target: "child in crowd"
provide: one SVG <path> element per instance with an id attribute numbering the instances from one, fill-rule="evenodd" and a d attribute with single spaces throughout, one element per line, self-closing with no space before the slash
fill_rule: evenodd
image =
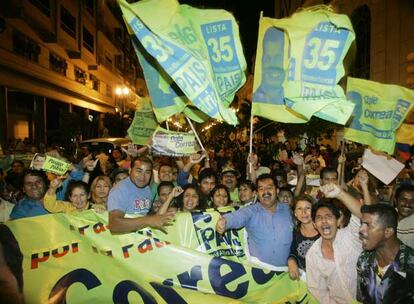
<path id="1" fill-rule="evenodd" d="M 172 206 L 174 202 L 173 201 L 178 195 L 182 193 L 182 189 L 179 187 L 175 187 L 173 183 L 171 182 L 163 181 L 158 185 L 157 189 L 158 199 L 153 202 L 150 213 L 155 214 L 164 214 L 167 210 L 176 209 L 176 207 Z"/>
<path id="2" fill-rule="evenodd" d="M 210 199 L 214 208 L 229 206 L 231 204 L 229 191 L 227 187 L 221 184 L 217 184 L 210 193 Z"/>
<path id="3" fill-rule="evenodd" d="M 255 185 L 252 181 L 248 180 L 244 180 L 239 183 L 239 189 L 238 193 L 239 195 L 240 203 L 242 206 L 246 206 L 255 203 L 257 198 Z"/>

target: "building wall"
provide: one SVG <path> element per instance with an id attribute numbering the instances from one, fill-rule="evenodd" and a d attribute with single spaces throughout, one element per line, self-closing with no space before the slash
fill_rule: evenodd
<path id="1" fill-rule="evenodd" d="M 140 69 L 122 19 L 115 6 L 116 1 L 104 1 L 58 0 L 54 1 L 30 0 L 3 0 L 0 4 L 0 21 L 4 21 L 4 26 L 0 31 L 0 85 L 3 89 L 0 98 L 0 107 L 6 111 L 5 120 L 0 131 L 0 143 L 4 144 L 12 133 L 7 123 L 10 106 L 3 104 L 11 101 L 7 93 L 16 90 L 51 100 L 68 104 L 103 113 L 110 112 L 114 113 L 120 102 L 114 92 L 118 86 L 128 86 L 131 92 L 129 99 L 134 100 L 136 95 L 137 74 Z M 34 128 L 41 125 L 44 121 L 34 121 Z M 134 103 L 127 103 L 125 108 L 134 108 Z M 45 138 L 31 138 L 42 142 Z M 21 47 L 16 50 L 18 43 Z"/>

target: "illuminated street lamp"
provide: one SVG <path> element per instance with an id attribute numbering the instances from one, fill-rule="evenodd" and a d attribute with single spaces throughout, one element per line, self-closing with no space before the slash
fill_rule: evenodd
<path id="1" fill-rule="evenodd" d="M 119 86 L 115 89 L 115 93 L 118 100 L 119 99 L 121 103 L 121 107 L 122 111 L 121 112 L 121 116 L 125 111 L 125 100 L 127 96 L 129 93 L 129 88 L 125 86 Z M 116 108 L 118 108 L 118 103 L 117 106 Z"/>

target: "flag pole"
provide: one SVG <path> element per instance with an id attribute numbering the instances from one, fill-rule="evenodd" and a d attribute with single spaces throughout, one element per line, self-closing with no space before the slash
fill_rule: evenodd
<path id="1" fill-rule="evenodd" d="M 254 117 L 251 113 L 250 122 L 250 130 L 249 147 L 249 152 L 250 158 L 252 154 L 253 136 L 253 119 Z M 249 163 L 248 177 L 247 175 L 248 179 L 251 176 L 252 172 L 252 165 L 250 160 Z"/>
<path id="2" fill-rule="evenodd" d="M 190 126 L 192 130 L 195 135 L 198 142 L 202 150 L 205 151 L 205 149 L 195 129 L 192 123 L 191 122 L 191 121 L 187 116 L 186 119 Z"/>

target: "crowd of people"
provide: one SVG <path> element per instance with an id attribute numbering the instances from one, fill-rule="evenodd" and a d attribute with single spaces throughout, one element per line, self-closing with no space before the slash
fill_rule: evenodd
<path id="1" fill-rule="evenodd" d="M 356 299 L 364 303 L 414 303 L 414 293 L 412 287 L 414 271 L 414 188 L 412 182 L 412 168 L 409 164 L 391 185 L 384 185 L 360 165 L 357 156 L 348 159 L 341 148 L 335 151 L 329 147 L 312 146 L 302 151 L 286 142 L 278 145 L 277 151 L 271 151 L 268 145 L 255 144 L 255 152 L 249 155 L 247 148 L 238 146 L 215 147 L 184 158 L 152 156 L 150 147 L 144 146 L 134 155 L 127 155 L 126 151 L 118 148 L 108 153 L 104 151 L 91 152 L 84 146 L 77 159 L 61 155 L 57 149 L 45 152 L 71 163 L 70 171 L 62 177 L 41 170 L 34 160 L 30 169 L 22 162 L 16 159 L 7 172 L 0 171 L 0 222 L 60 212 L 73 214 L 92 209 L 99 213 L 108 213 L 109 230 L 115 234 L 133 232 L 146 227 L 161 229 L 173 221 L 177 213 L 208 210 L 217 211 L 226 206 L 234 206 L 234 211 L 221 214 L 215 229 L 220 235 L 229 229 L 245 228 L 247 235 L 247 248 L 251 261 L 274 267 L 286 267 L 291 280 L 305 279 L 312 295 L 321 303 L 349 303 Z"/>

